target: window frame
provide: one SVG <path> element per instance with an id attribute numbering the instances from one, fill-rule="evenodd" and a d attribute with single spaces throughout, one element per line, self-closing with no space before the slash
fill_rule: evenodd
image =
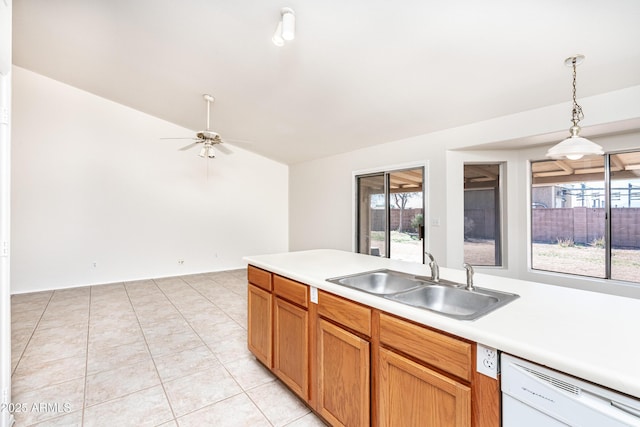
<path id="1" fill-rule="evenodd" d="M 539 162 L 550 161 L 550 159 L 542 158 L 528 161 L 527 176 L 527 183 L 528 187 L 527 196 L 527 216 L 528 220 L 527 241 L 527 269 L 529 273 L 555 276 L 556 277 L 566 277 L 578 280 L 586 280 L 592 282 L 596 282 L 635 287 L 640 287 L 640 281 L 633 281 L 616 278 L 612 278 L 612 202 L 612 189 L 611 162 L 611 157 L 618 154 L 635 153 L 640 153 L 640 148 L 626 148 L 626 149 L 607 151 L 602 155 L 603 159 L 604 215 L 604 235 L 605 243 L 604 247 L 605 253 L 604 258 L 604 277 L 563 272 L 533 268 L 533 194 L 533 164 Z"/>
<path id="2" fill-rule="evenodd" d="M 507 161 L 464 161 L 462 166 L 464 175 L 464 168 L 467 166 L 480 166 L 484 165 L 491 166 L 498 166 L 498 171 L 499 177 L 496 191 L 497 199 L 494 203 L 497 211 L 496 217 L 499 221 L 499 225 L 496 229 L 496 234 L 495 253 L 498 253 L 498 262 L 494 265 L 484 265 L 478 264 L 477 266 L 484 269 L 504 269 L 507 267 L 506 262 L 506 256 L 505 251 L 507 246 L 505 241 L 506 231 L 506 183 Z M 463 180 L 463 219 L 464 217 L 464 210 L 465 206 L 464 201 L 464 177 Z M 464 252 L 464 239 L 463 242 L 463 259 L 466 263 Z"/>
<path id="3" fill-rule="evenodd" d="M 429 249 L 429 238 L 428 226 L 429 222 L 428 213 L 428 187 L 429 181 L 428 176 L 428 162 L 418 162 L 385 167 L 354 171 L 352 173 L 352 216 L 353 220 L 352 251 L 359 254 L 360 238 L 359 234 L 360 230 L 360 217 L 358 179 L 363 177 L 380 175 L 384 175 L 385 199 L 385 208 L 387 212 L 385 216 L 386 240 L 385 258 L 392 259 L 391 254 L 390 227 L 391 218 L 389 213 L 390 208 L 389 175 L 398 172 L 415 169 L 422 169 L 422 204 L 424 233 L 422 241 L 422 248 L 421 255 L 423 264 L 425 259 L 425 254 Z"/>

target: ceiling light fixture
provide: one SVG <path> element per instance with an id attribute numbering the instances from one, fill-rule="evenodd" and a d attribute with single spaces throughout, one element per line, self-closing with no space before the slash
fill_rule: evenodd
<path id="1" fill-rule="evenodd" d="M 285 42 L 285 41 L 282 36 L 282 21 L 279 21 L 275 32 L 272 38 L 272 42 L 277 46 L 280 47 L 284 46 Z"/>
<path id="2" fill-rule="evenodd" d="M 601 146 L 585 138 L 578 136 L 581 129 L 578 124 L 584 117 L 581 106 L 578 105 L 576 99 L 576 67 L 584 61 L 585 57 L 581 54 L 567 58 L 564 64 L 573 68 L 573 96 L 572 121 L 573 125 L 570 129 L 570 136 L 548 150 L 546 156 L 553 159 L 561 159 L 578 160 L 586 156 L 594 156 L 603 155 L 603 150 Z"/>
<path id="3" fill-rule="evenodd" d="M 272 38 L 272 42 L 279 47 L 284 46 L 285 42 L 293 40 L 295 37 L 295 12 L 291 8 L 285 7 L 281 9 L 281 16 L 279 21 L 275 32 Z"/>
<path id="4" fill-rule="evenodd" d="M 215 156 L 214 150 L 212 145 L 208 144 L 205 144 L 202 148 L 199 154 L 200 157 L 205 158 L 214 158 Z"/>

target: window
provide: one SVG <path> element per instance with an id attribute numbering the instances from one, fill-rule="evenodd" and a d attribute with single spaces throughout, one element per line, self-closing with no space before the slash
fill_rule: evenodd
<path id="1" fill-rule="evenodd" d="M 607 154 L 601 157 L 577 160 L 551 160 L 532 162 L 531 215 L 531 265 L 533 269 L 640 283 L 640 150 L 622 153 Z"/>
<path id="2" fill-rule="evenodd" d="M 609 156 L 610 181 L 611 185 L 610 194 L 610 216 L 611 220 L 610 229 L 610 278 L 613 279 L 640 283 L 640 151 L 621 153 Z"/>
<path id="3" fill-rule="evenodd" d="M 424 194 L 423 185 L 424 167 L 356 176 L 357 198 L 357 252 L 371 255 L 422 263 L 424 258 Z"/>
<path id="4" fill-rule="evenodd" d="M 502 266 L 501 221 L 501 164 L 464 164 L 464 261 L 472 265 L 485 266 Z"/>

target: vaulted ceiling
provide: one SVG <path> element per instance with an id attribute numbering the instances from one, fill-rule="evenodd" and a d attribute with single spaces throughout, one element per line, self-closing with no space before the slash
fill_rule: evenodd
<path id="1" fill-rule="evenodd" d="M 205 126 L 204 92 L 217 98 L 213 108 L 213 128 L 233 143 L 284 163 L 289 164 L 567 101 L 569 115 L 571 73 L 563 64 L 565 58 L 578 52 L 587 56 L 578 73 L 578 96 L 584 97 L 640 84 L 640 1 L 634 0 L 584 1 L 580 0 L 482 0 L 411 0 L 400 2 L 381 0 L 320 1 L 228 0 L 13 0 L 14 64 L 190 129 L 199 130 Z M 277 48 L 270 40 L 284 5 L 296 10 L 296 40 Z"/>

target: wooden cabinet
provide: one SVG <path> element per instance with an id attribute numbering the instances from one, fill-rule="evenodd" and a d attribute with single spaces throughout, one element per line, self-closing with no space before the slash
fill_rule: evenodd
<path id="1" fill-rule="evenodd" d="M 349 329 L 368 337 L 371 336 L 371 308 L 350 301 L 323 291 L 318 291 L 318 314 L 322 317 L 329 319 Z"/>
<path id="2" fill-rule="evenodd" d="M 472 400 L 471 383 L 473 376 L 473 344 L 468 342 L 386 314 L 381 312 L 379 323 L 380 346 L 378 356 L 378 426 L 413 426 L 470 427 L 472 423 Z"/>
<path id="3" fill-rule="evenodd" d="M 249 265 L 248 272 L 248 345 L 251 352 L 317 413 L 333 426 L 426 426 L 449 427 L 497 427 L 500 423 L 500 398 L 499 381 L 475 372 L 476 344 L 320 290 L 317 303 L 311 303 L 309 286 Z"/>
<path id="4" fill-rule="evenodd" d="M 318 324 L 318 383 L 319 388 L 318 399 L 318 413 L 334 426 L 369 426 L 370 397 L 369 376 L 369 359 L 370 355 L 369 342 L 321 318 Z"/>
<path id="5" fill-rule="evenodd" d="M 317 373 L 318 389 L 317 412 L 334 426 L 370 426 L 370 344 L 368 340 L 371 334 L 371 309 L 319 290 L 318 295 L 318 309 L 317 356 Z"/>
<path id="6" fill-rule="evenodd" d="M 381 344 L 391 347 L 430 365 L 447 372 L 465 381 L 470 381 L 472 372 L 472 344 L 467 342 L 415 324 L 381 312 L 380 317 L 380 329 L 379 334 Z"/>
<path id="7" fill-rule="evenodd" d="M 248 325 L 247 338 L 249 350 L 255 355 L 257 359 L 270 368 L 272 367 L 272 310 L 273 300 L 271 291 L 273 287 L 272 273 L 249 265 L 247 271 L 248 283 Z"/>
<path id="8" fill-rule="evenodd" d="M 268 367 L 272 367 L 272 297 L 271 293 L 250 283 L 248 289 L 248 348 L 255 356 L 259 360 Z"/>
<path id="9" fill-rule="evenodd" d="M 309 374 L 308 313 L 307 309 L 291 303 L 276 295 L 274 306 L 274 362 L 273 369 L 275 374 L 297 394 L 305 400 L 309 400 Z"/>
<path id="10" fill-rule="evenodd" d="M 248 266 L 247 275 L 249 283 L 259 287 L 267 291 L 271 292 L 273 288 L 272 273 L 265 270 L 260 269 L 253 266 Z"/>
<path id="11" fill-rule="evenodd" d="M 399 426 L 408 427 L 412 426 L 465 427 L 471 427 L 471 392 L 469 387 L 431 369 L 389 350 L 381 348 L 379 355 L 379 426 Z"/>
<path id="12" fill-rule="evenodd" d="M 255 357 L 270 369 L 293 391 L 305 401 L 309 401 L 309 343 L 308 286 L 249 265 L 247 274 L 249 282 L 248 289 L 248 347 Z"/>

